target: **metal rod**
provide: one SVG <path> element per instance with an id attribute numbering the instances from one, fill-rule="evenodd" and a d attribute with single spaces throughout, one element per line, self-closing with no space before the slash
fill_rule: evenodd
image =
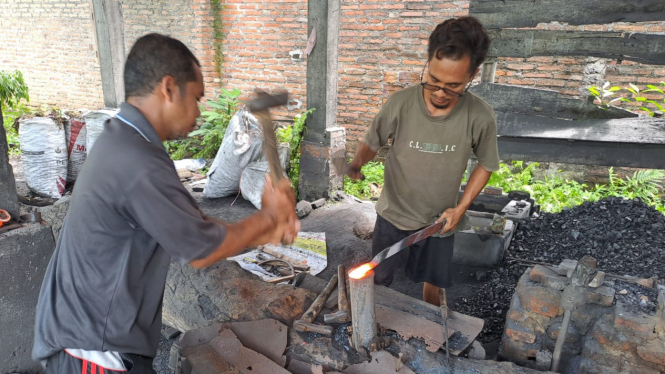
<path id="1" fill-rule="evenodd" d="M 571 319 L 572 311 L 570 310 L 565 310 L 562 325 L 558 336 L 556 342 L 552 360 L 551 371 L 557 372 L 564 342 L 567 334 L 567 330 Z"/>
<path id="2" fill-rule="evenodd" d="M 369 349 L 371 342 L 377 334 L 374 294 L 374 273 L 371 269 L 363 278 L 357 279 L 349 277 L 349 287 L 352 324 L 352 342 L 355 349 L 358 350 L 362 347 Z"/>

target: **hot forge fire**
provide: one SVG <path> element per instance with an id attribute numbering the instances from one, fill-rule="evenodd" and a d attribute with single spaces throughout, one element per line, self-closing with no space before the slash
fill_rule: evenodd
<path id="1" fill-rule="evenodd" d="M 365 263 L 351 270 L 348 275 L 350 278 L 357 279 L 362 279 L 368 276 L 371 272 L 374 267 L 374 265 L 370 263 Z"/>

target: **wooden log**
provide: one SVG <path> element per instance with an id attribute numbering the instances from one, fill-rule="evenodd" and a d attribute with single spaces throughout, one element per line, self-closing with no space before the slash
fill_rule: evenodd
<path id="1" fill-rule="evenodd" d="M 323 306 L 326 301 L 330 295 L 337 286 L 337 275 L 334 275 L 330 280 L 322 292 L 320 293 L 301 318 L 301 320 L 307 323 L 312 323 L 320 313 Z"/>
<path id="2" fill-rule="evenodd" d="M 591 141 L 573 141 L 565 139 L 549 138 L 542 138 L 498 137 L 498 145 L 500 158 L 504 160 L 521 160 L 529 162 L 535 161 L 542 162 L 556 162 L 573 164 L 640 168 L 665 169 L 665 160 L 662 156 L 665 152 L 665 144 L 647 144 Z"/>
<path id="3" fill-rule="evenodd" d="M 490 84 L 482 83 L 470 88 L 470 91 L 483 99 L 496 111 L 500 112 L 519 113 L 531 115 L 567 119 L 610 119 L 639 117 L 638 115 L 629 111 L 612 106 L 606 109 L 601 108 L 597 105 L 587 101 L 564 96 L 553 90 L 549 90 L 502 84 Z"/>
<path id="4" fill-rule="evenodd" d="M 496 111 L 497 125 L 497 132 L 500 137 L 539 138 L 552 139 L 579 140 L 605 142 L 665 145 L 665 119 L 645 117 L 614 119 L 593 119 L 573 121 L 514 113 Z"/>
<path id="5" fill-rule="evenodd" d="M 493 29 L 488 31 L 492 42 L 487 57 L 517 57 L 526 58 L 534 56 L 591 56 L 604 58 L 629 60 L 647 64 L 654 64 L 661 65 L 665 64 L 665 35 L 628 33 L 624 36 L 621 32 L 595 32 L 571 31 Z"/>
<path id="6" fill-rule="evenodd" d="M 341 263 L 338 267 L 338 309 L 341 311 L 349 311 L 349 302 L 347 297 L 346 286 L 345 267 Z"/>
<path id="7" fill-rule="evenodd" d="M 661 0 L 578 0 L 574 1 L 566 0 L 471 0 L 468 14 L 479 19 L 486 28 L 505 28 L 534 27 L 541 23 L 548 23 L 554 21 L 575 25 L 596 24 L 604 24 L 618 22 L 640 22 L 665 20 L 665 3 Z"/>
<path id="8" fill-rule="evenodd" d="M 352 329 L 352 342 L 355 349 L 359 350 L 363 347 L 369 349 L 371 342 L 377 334 L 376 317 L 374 297 L 374 273 L 371 269 L 364 277 L 357 279 L 349 276 L 349 284 L 351 309 Z"/>

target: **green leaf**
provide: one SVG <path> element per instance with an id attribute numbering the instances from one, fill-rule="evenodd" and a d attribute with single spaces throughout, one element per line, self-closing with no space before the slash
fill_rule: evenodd
<path id="1" fill-rule="evenodd" d="M 629 83 L 630 87 L 636 92 L 633 93 L 638 93 L 640 92 L 639 88 L 635 85 L 631 83 Z M 631 92 L 633 92 L 632 90 Z"/>
<path id="2" fill-rule="evenodd" d="M 620 90 L 621 88 L 618 86 L 614 86 L 610 88 L 609 91 L 615 92 Z"/>

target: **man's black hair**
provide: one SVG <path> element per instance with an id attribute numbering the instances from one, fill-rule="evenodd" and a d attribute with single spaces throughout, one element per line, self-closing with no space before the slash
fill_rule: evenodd
<path id="1" fill-rule="evenodd" d="M 470 56 L 470 73 L 475 72 L 485 59 L 489 49 L 490 41 L 488 34 L 480 22 L 474 17 L 464 16 L 466 17 L 455 18 L 449 19 L 439 24 L 432 33 L 429 38 L 428 53 L 428 61 L 435 57 L 438 59 L 447 58 L 457 61 L 465 56 Z"/>
<path id="2" fill-rule="evenodd" d="M 151 93 L 161 80 L 166 76 L 171 76 L 179 87 L 183 96 L 186 90 L 186 83 L 197 80 L 194 63 L 200 67 L 200 63 L 190 50 L 179 40 L 160 34 L 152 33 L 139 38 L 132 47 L 127 58 L 124 71 L 125 98 L 146 96 Z"/>

